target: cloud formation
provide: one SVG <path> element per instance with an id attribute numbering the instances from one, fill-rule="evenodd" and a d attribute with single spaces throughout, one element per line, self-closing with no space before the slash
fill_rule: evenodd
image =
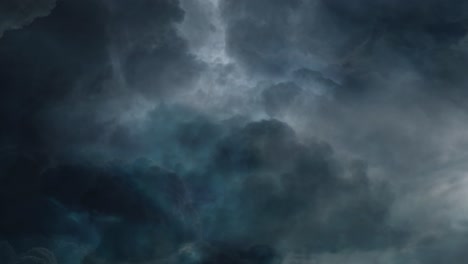
<path id="1" fill-rule="evenodd" d="M 467 258 L 466 178 L 467 130 L 466 86 L 468 7 L 464 1 L 336 0 L 254 0 L 184 0 L 90 1 L 0 1 L 0 123 L 0 228 L 0 263 L 128 264 L 237 263 L 259 264 L 288 263 L 459 263 Z"/>
<path id="2" fill-rule="evenodd" d="M 37 18 L 46 16 L 50 14 L 51 10 L 55 7 L 56 2 L 57 1 L 53 0 L 31 1 L 25 0 L 20 1 L 4 1 L 0 2 L 1 9 L 0 34 L 0 38 L 4 33 L 5 31 L 10 30 L 18 29 L 31 23 Z"/>

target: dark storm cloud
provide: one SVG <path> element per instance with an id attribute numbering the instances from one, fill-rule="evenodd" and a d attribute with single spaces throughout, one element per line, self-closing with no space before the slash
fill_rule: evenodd
<path id="1" fill-rule="evenodd" d="M 111 15 L 111 29 L 109 33 L 111 37 L 115 41 L 114 46 L 118 62 L 116 67 L 122 67 L 124 77 L 130 86 L 142 89 L 149 94 L 170 93 L 172 89 L 181 89 L 193 75 L 197 74 L 200 69 L 194 58 L 188 52 L 187 43 L 177 35 L 174 23 L 182 21 L 185 12 L 178 6 L 178 1 L 142 1 L 130 3 L 125 1 L 115 2 L 109 2 Z"/>
<path id="2" fill-rule="evenodd" d="M 94 237 L 100 237 L 96 248 L 81 255 L 85 263 L 111 263 L 115 261 L 128 261 L 138 263 L 169 257 L 170 263 L 183 263 L 187 258 L 196 263 L 277 263 L 290 248 L 302 248 L 317 252 L 346 249 L 368 249 L 390 244 L 398 244 L 402 231 L 388 226 L 385 219 L 393 199 L 384 186 L 371 184 L 368 178 L 365 164 L 358 162 L 348 165 L 337 160 L 330 145 L 319 142 L 300 143 L 293 129 L 284 123 L 273 119 L 254 122 L 241 119 L 234 119 L 217 122 L 198 115 L 188 115 L 182 110 L 167 110 L 156 111 L 147 122 L 148 126 L 127 139 L 136 138 L 149 145 L 141 148 L 137 152 L 153 158 L 133 161 L 94 162 L 72 161 L 63 158 L 41 159 L 42 153 L 31 157 L 6 155 L 2 160 L 2 212 L 9 216 L 1 220 L 2 234 L 17 246 L 31 247 L 37 244 L 51 247 L 52 242 L 20 243 L 21 239 L 42 234 L 49 236 L 67 236 L 74 239 L 76 243 L 96 243 Z M 168 171 L 152 164 L 161 164 L 174 170 Z M 71 261 L 60 252 L 59 259 Z M 167 152 L 169 157 L 156 154 Z M 120 143 L 126 136 L 120 135 Z"/>
<path id="3" fill-rule="evenodd" d="M 284 123 L 273 119 L 255 122 L 239 119 L 226 120 L 220 123 L 180 110 L 159 109 L 154 111 L 147 130 L 132 136 L 134 145 L 147 144 L 145 151 L 159 163 L 179 173 L 188 189 L 200 222 L 198 233 L 209 241 L 225 241 L 236 244 L 261 245 L 308 248 L 312 250 L 337 250 L 343 248 L 373 248 L 383 245 L 397 243 L 403 231 L 387 226 L 386 217 L 393 198 L 384 186 L 374 185 L 369 181 L 364 162 L 345 164 L 334 157 L 333 149 L 325 143 L 315 142 L 303 143 L 299 141 L 293 129 Z M 126 137 L 122 133 L 119 141 L 124 142 Z M 338 237 L 333 234 L 338 231 L 342 235 Z M 134 139 L 140 139 L 142 143 L 136 143 Z M 161 152 L 167 156 L 157 155 Z"/>
<path id="4" fill-rule="evenodd" d="M 463 70 L 468 66 L 466 43 L 468 9 L 464 1 L 354 1 L 323 0 L 315 1 L 274 2 L 261 4 L 257 1 L 226 1 L 221 2 L 227 29 L 227 47 L 231 55 L 259 80 L 276 78 L 284 82 L 293 82 L 304 90 L 298 101 L 299 106 L 288 109 L 286 117 L 311 131 L 315 129 L 319 135 L 354 153 L 361 153 L 368 161 L 373 160 L 386 166 L 397 166 L 407 171 L 415 169 L 420 163 L 412 158 L 431 159 L 444 154 L 438 153 L 443 146 L 436 143 L 439 135 L 455 133 L 445 121 L 456 115 L 464 116 L 466 106 L 466 75 Z M 269 43 L 282 44 L 271 48 Z M 265 106 L 265 112 L 271 111 Z"/>
<path id="5" fill-rule="evenodd" d="M 281 83 L 271 86 L 263 91 L 262 94 L 263 99 L 266 111 L 269 115 L 274 116 L 279 113 L 286 108 L 291 105 L 300 94 L 302 89 L 294 83 L 290 82 Z"/>
<path id="6" fill-rule="evenodd" d="M 23 29 L 12 31 L 3 37 L 0 46 L 0 62 L 2 89 L 2 109 L 1 113 L 2 126 L 11 128 L 2 132 L 2 144 L 30 147 L 50 144 L 49 139 L 42 138 L 50 133 L 58 133 L 64 141 L 73 142 L 97 140 L 104 133 L 112 120 L 99 120 L 98 113 L 104 112 L 104 105 L 109 101 L 125 103 L 123 99 L 138 95 L 150 98 L 161 99 L 165 96 L 184 89 L 190 80 L 200 69 L 199 65 L 189 53 L 185 43 L 176 33 L 175 24 L 183 19 L 183 12 L 175 1 L 139 1 L 130 3 L 125 1 L 64 1 L 59 2 L 51 14 L 36 21 Z M 81 122 L 83 130 L 73 132 L 66 128 Z"/>
<path id="7" fill-rule="evenodd" d="M 265 120 L 248 124 L 221 140 L 214 153 L 214 166 L 216 174 L 224 178 L 224 202 L 214 214 L 219 216 L 211 226 L 219 227 L 212 233 L 219 238 L 242 242 L 249 241 L 264 244 L 272 243 L 276 246 L 307 248 L 311 250 L 338 250 L 342 248 L 371 248 L 394 242 L 399 233 L 385 225 L 385 217 L 391 198 L 385 196 L 383 187 L 373 186 L 368 182 L 365 166 L 356 164 L 350 167 L 342 164 L 335 159 L 332 148 L 325 143 L 313 142 L 305 145 L 298 141 L 293 130 L 285 124 L 276 120 Z"/>
<path id="8" fill-rule="evenodd" d="M 10 30 L 19 29 L 33 22 L 37 18 L 47 16 L 55 6 L 56 2 L 55 0 L 46 0 L 34 1 L 24 0 L 14 1 L 6 0 L 0 2 L 0 37 L 2 37 L 5 31 Z"/>
<path id="9" fill-rule="evenodd" d="M 288 73 L 300 68 L 309 68 L 320 71 L 330 76 L 338 76 L 344 85 L 338 91 L 344 90 L 352 94 L 362 91 L 377 90 L 370 87 L 381 86 L 382 79 L 399 70 L 410 69 L 428 78 L 429 83 L 420 84 L 436 90 L 443 84 L 461 92 L 460 86 L 466 81 L 460 69 L 466 67 L 466 51 L 456 47 L 467 34 L 468 7 L 464 1 L 397 1 L 341 1 L 337 0 L 272 2 L 264 3 L 260 1 L 227 1 L 222 1 L 223 14 L 227 25 L 227 46 L 230 53 L 248 68 L 257 72 L 284 76 Z"/>
<path id="10" fill-rule="evenodd" d="M 2 263 L 11 264 L 34 264 L 38 263 L 43 264 L 57 264 L 57 260 L 54 254 L 49 250 L 45 248 L 38 248 L 38 247 L 30 249 L 28 251 L 21 254 L 17 254 L 8 242 L 4 241 L 0 241 L 0 251 L 3 253 L 0 255 L 0 259 Z"/>
<path id="11" fill-rule="evenodd" d="M 16 263 L 55 263 L 51 250 L 60 264 L 140 263 L 246 263 L 257 264 L 290 263 L 289 257 L 304 253 L 306 262 L 327 263 L 454 263 L 466 257 L 466 224 L 463 215 L 466 183 L 446 161 L 465 153 L 466 85 L 468 5 L 462 1 L 339 0 L 293 1 L 242 0 L 198 1 L 147 0 L 127 1 L 60 0 L 56 3 L 45 1 L 0 2 L 0 42 L 0 123 L 0 188 L 0 240 L 0 261 Z M 439 177 L 446 172 L 451 178 Z"/>
<path id="12" fill-rule="evenodd" d="M 186 88 L 189 82 L 200 69 L 200 65 L 189 53 L 185 41 L 177 35 L 175 24 L 183 19 L 184 12 L 175 1 L 59 1 L 50 15 L 40 2 L 30 2 L 17 6 L 6 2 L 7 7 L 19 8 L 18 12 L 2 9 L 10 15 L 8 29 L 18 29 L 7 32 L 0 40 L 1 122 L 4 129 L 0 132 L 1 152 L 1 213 L 0 236 L 10 241 L 17 250 L 24 251 L 39 244 L 54 249 L 61 263 L 80 263 L 85 255 L 90 254 L 110 260 L 145 260 L 168 254 L 190 235 L 179 215 L 185 206 L 184 189 L 174 175 L 157 168 L 138 170 L 129 165 L 125 167 L 96 162 L 86 152 L 86 147 L 103 146 L 107 135 L 116 134 L 115 118 L 119 113 L 101 119 L 100 114 L 112 110 L 107 105 L 128 103 L 132 97 L 140 95 L 157 101 Z M 62 238 L 76 245 L 64 250 Z M 45 16 L 27 25 L 34 17 Z"/>
<path id="13" fill-rule="evenodd" d="M 430 262 L 427 251 L 438 249 L 439 258 L 455 263 L 464 256 L 460 252 L 464 246 L 465 228 L 447 233 L 459 233 L 461 238 L 452 243 L 445 232 L 440 230 L 435 215 L 428 216 L 411 208 L 420 206 L 440 213 L 449 219 L 456 213 L 442 213 L 443 206 L 435 208 L 422 198 L 426 192 L 430 196 L 449 181 L 448 177 L 457 171 L 456 166 L 443 165 L 448 159 L 464 160 L 466 147 L 463 121 L 466 117 L 467 80 L 464 69 L 468 66 L 467 54 L 468 7 L 466 1 L 400 1 L 396 0 L 368 1 L 348 1 L 332 0 L 310 1 L 239 1 L 223 0 L 221 6 L 226 27 L 227 53 L 246 69 L 246 75 L 259 81 L 271 80 L 275 83 L 291 83 L 303 89 L 292 107 L 283 108 L 284 113 L 275 117 L 288 121 L 304 137 L 315 136 L 327 140 L 334 148 L 366 160 L 377 177 L 381 177 L 393 185 L 398 197 L 398 206 L 408 209 L 404 214 L 397 213 L 400 223 L 409 233 L 404 243 L 409 251 L 415 250 L 414 255 L 404 257 L 405 261 Z M 274 92 L 272 88 L 265 88 L 263 101 L 264 112 L 271 114 L 271 100 L 265 100 L 265 94 Z M 416 237 L 438 230 L 429 246 Z M 277 92 L 279 105 L 288 105 L 288 95 Z M 423 190 L 422 182 L 431 185 L 436 179 L 431 191 Z M 420 201 L 415 205 L 406 204 L 408 197 Z M 443 173 L 433 168 L 444 167 Z M 446 193 L 440 200 L 450 199 Z M 418 219 L 409 226 L 409 219 Z M 390 247 L 382 246 L 382 251 Z M 326 263 L 336 263 L 329 259 Z M 361 262 L 369 261 L 362 257 Z"/>
<path id="14" fill-rule="evenodd" d="M 222 1 L 223 17 L 227 22 L 227 45 L 230 52 L 244 61 L 249 68 L 253 68 L 257 70 L 275 73 L 282 72 L 287 69 L 290 63 L 288 53 L 294 39 L 288 33 L 292 22 L 291 19 L 295 12 L 301 5 L 301 1 L 275 1 L 271 2 L 265 1 Z M 266 7 L 268 12 L 264 12 Z"/>
<path id="15" fill-rule="evenodd" d="M 182 221 L 184 215 L 190 214 L 187 190 L 177 175 L 153 166 L 134 164 L 112 164 L 94 165 L 82 162 L 70 162 L 62 161 L 60 165 L 52 166 L 27 157 L 3 157 L 1 166 L 2 178 L 0 210 L 3 216 L 0 222 L 0 233 L 3 238 L 9 240 L 18 247 L 25 247 L 37 244 L 52 246 L 54 237 L 67 237 L 76 243 L 96 243 L 92 237 L 99 236 L 99 243 L 93 255 L 107 259 L 142 261 L 171 254 L 185 240 L 191 236 L 190 226 Z M 48 239 L 34 239 L 23 244 L 21 240 L 44 236 Z M 62 261 L 82 261 L 66 259 Z"/>

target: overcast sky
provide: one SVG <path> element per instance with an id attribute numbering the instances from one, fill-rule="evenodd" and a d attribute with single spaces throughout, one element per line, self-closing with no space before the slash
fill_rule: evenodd
<path id="1" fill-rule="evenodd" d="M 0 251 L 0 263 L 69 264 L 188 264 L 247 264 L 336 264 L 340 263 L 379 264 L 458 264 L 468 261 L 468 6 L 467 0 L 69 0 L 0 0 Z"/>

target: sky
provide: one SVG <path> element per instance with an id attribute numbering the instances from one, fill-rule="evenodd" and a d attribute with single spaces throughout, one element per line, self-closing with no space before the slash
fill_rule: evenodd
<path id="1" fill-rule="evenodd" d="M 0 264 L 241 264 L 458 264 L 468 261 L 468 74 L 468 1 L 457 0 L 60 0 L 0 0 Z"/>

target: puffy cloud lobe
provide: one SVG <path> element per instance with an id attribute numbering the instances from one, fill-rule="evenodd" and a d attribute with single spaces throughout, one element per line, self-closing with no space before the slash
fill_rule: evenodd
<path id="1" fill-rule="evenodd" d="M 201 67 L 188 52 L 188 47 L 184 40 L 177 35 L 174 23 L 182 21 L 184 14 L 183 10 L 178 6 L 176 1 L 143 1 L 132 3 L 128 3 L 124 1 L 110 3 L 111 17 L 111 29 L 109 33 L 114 41 L 111 45 L 117 61 L 116 67 L 122 67 L 125 80 L 132 87 L 143 89 L 145 93 L 159 95 L 172 92 L 171 90 L 182 89 L 192 77 L 200 71 Z"/>
<path id="2" fill-rule="evenodd" d="M 337 250 L 341 248 L 368 248 L 377 247 L 387 243 L 395 243 L 399 232 L 387 227 L 385 222 L 386 212 L 391 200 L 381 192 L 377 194 L 366 178 L 365 171 L 356 169 L 351 179 L 344 179 L 342 173 L 343 167 L 334 159 L 331 148 L 325 144 L 317 143 L 305 145 L 298 142 L 293 130 L 283 123 L 273 120 L 267 120 L 248 124 L 219 143 L 215 154 L 214 165 L 220 177 L 228 177 L 223 184 L 225 198 L 218 211 L 211 214 L 220 214 L 214 223 L 221 229 L 215 229 L 213 235 L 238 241 L 255 241 L 260 244 L 276 241 L 278 246 L 303 247 L 313 250 Z M 339 232 L 340 237 L 333 236 Z"/>

